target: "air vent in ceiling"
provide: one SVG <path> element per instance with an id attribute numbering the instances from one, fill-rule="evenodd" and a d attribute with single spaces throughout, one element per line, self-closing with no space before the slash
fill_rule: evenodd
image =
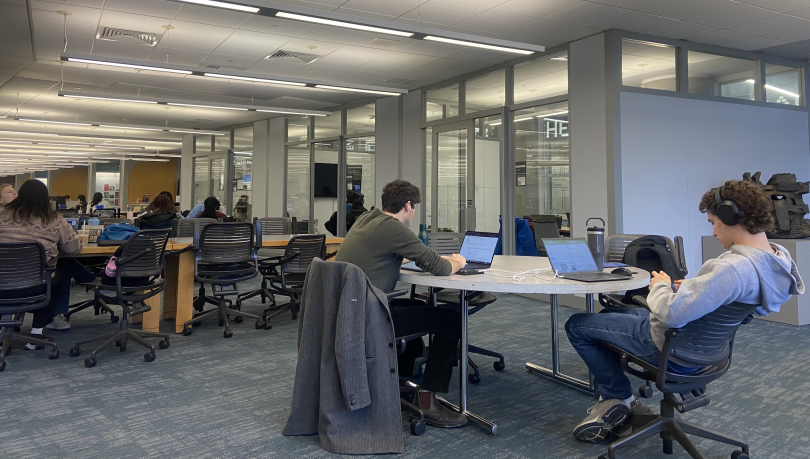
<path id="1" fill-rule="evenodd" d="M 306 64 L 312 63 L 322 57 L 311 53 L 305 53 L 282 50 L 279 50 L 264 58 L 270 60 L 282 60 L 302 62 Z"/>
<path id="2" fill-rule="evenodd" d="M 209 64 L 205 66 L 205 68 L 219 70 L 226 70 L 239 71 L 243 71 L 247 69 L 242 67 L 226 66 Z"/>
<path id="3" fill-rule="evenodd" d="M 389 83 L 400 84 L 404 84 L 402 85 L 414 83 L 417 79 L 412 79 L 396 77 L 385 80 L 385 82 Z"/>
<path id="4" fill-rule="evenodd" d="M 368 44 L 378 46 L 390 47 L 400 42 L 398 40 L 394 40 L 381 38 L 376 38 L 368 42 Z"/>
<path id="5" fill-rule="evenodd" d="M 106 27 L 101 26 L 98 30 L 96 38 L 105 40 L 122 42 L 127 43 L 154 46 L 158 43 L 158 35 L 153 33 L 141 32 L 129 30 Z"/>

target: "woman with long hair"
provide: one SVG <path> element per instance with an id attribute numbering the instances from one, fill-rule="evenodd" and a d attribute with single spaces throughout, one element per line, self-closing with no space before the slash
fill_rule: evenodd
<path id="1" fill-rule="evenodd" d="M 61 251 L 66 254 L 77 254 L 81 249 L 81 244 L 76 234 L 70 225 L 50 207 L 47 187 L 39 180 L 28 180 L 21 185 L 17 198 L 7 205 L 0 207 L 0 242 L 38 242 L 43 245 L 49 261 Z M 67 314 L 69 302 L 70 281 L 72 277 L 82 282 L 91 282 L 96 278 L 73 258 L 60 258 L 51 285 L 51 300 L 47 305 L 33 312 L 34 316 L 31 333 L 42 339 L 49 340 L 42 332 L 42 328 L 54 323 L 54 314 Z M 70 328 L 63 316 L 59 316 L 58 323 L 47 328 L 64 329 Z M 28 344 L 29 349 L 35 348 Z"/>
<path id="2" fill-rule="evenodd" d="M 226 217 L 226 215 L 218 211 L 220 204 L 219 200 L 215 197 L 212 196 L 205 199 L 204 203 L 204 210 L 197 214 L 196 218 L 222 218 Z"/>
<path id="3" fill-rule="evenodd" d="M 93 194 L 93 198 L 90 204 L 90 210 L 96 209 L 96 207 L 100 205 L 103 208 L 107 208 L 111 207 L 111 204 L 105 200 L 101 192 L 97 192 Z"/>
<path id="4" fill-rule="evenodd" d="M 86 212 L 87 210 L 88 203 L 85 195 L 81 194 L 78 195 L 79 204 L 72 208 L 77 211 Z"/>
<path id="5" fill-rule="evenodd" d="M 10 203 L 17 198 L 17 193 L 12 185 L 8 184 L 0 184 L 0 206 L 4 206 Z"/>
<path id="6" fill-rule="evenodd" d="M 139 216 L 139 225 L 141 229 L 164 229 L 171 228 L 175 219 L 184 218 L 176 210 L 171 193 L 167 192 L 160 192 L 149 205 L 143 215 Z"/>

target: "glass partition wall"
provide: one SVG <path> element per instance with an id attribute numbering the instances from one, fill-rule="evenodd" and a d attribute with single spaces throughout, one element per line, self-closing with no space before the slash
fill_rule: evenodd
<path id="1" fill-rule="evenodd" d="M 287 119 L 286 169 L 285 197 L 288 216 L 297 218 L 297 233 L 332 234 L 325 226 L 334 216 L 336 220 L 335 236 L 344 236 L 347 231 L 346 220 L 352 205 L 360 205 L 367 209 L 377 206 L 376 183 L 375 103 L 350 104 L 326 117 L 291 117 Z"/>

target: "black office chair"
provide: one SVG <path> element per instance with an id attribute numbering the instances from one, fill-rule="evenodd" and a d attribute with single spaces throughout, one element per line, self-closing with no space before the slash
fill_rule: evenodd
<path id="1" fill-rule="evenodd" d="M 217 223 L 217 220 L 212 218 L 192 218 L 188 219 L 178 219 L 173 222 L 172 231 L 172 237 L 177 238 L 187 237 L 192 238 L 203 228 L 209 224 L 213 223 Z M 205 286 L 201 283 L 198 294 L 193 301 L 193 307 L 199 312 L 203 312 L 205 304 L 210 304 L 218 307 L 218 300 L 211 296 L 206 295 Z M 231 300 L 225 301 L 229 307 L 231 304 Z"/>
<path id="2" fill-rule="evenodd" d="M 259 289 L 240 295 L 237 300 L 237 309 L 241 309 L 241 302 L 257 296 L 261 296 L 261 301 L 263 305 L 269 298 L 274 306 L 275 300 L 273 294 L 268 288 L 267 283 L 273 272 L 273 268 L 278 267 L 279 257 L 259 258 L 259 271 L 262 275 L 262 283 Z M 257 236 L 257 247 L 261 255 L 261 236 L 287 235 L 292 233 L 292 220 L 288 217 L 272 217 L 260 218 L 254 217 L 253 221 Z"/>
<path id="3" fill-rule="evenodd" d="M 706 385 L 724 375 L 730 367 L 735 334 L 739 326 L 752 320 L 752 315 L 757 305 L 733 303 L 723 306 L 679 329 L 666 330 L 666 337 L 658 366 L 652 365 L 616 346 L 605 343 L 608 348 L 619 355 L 624 371 L 647 381 L 655 381 L 655 386 L 665 395 L 660 405 L 660 415 L 633 415 L 625 424 L 633 432 L 611 443 L 607 453 L 601 455 L 599 459 L 615 459 L 615 451 L 659 433 L 663 441 L 663 452 L 671 455 L 673 451 L 673 440 L 678 442 L 692 458 L 699 459 L 703 457 L 685 434 L 689 434 L 742 448 L 732 453 L 732 459 L 748 459 L 749 447 L 744 441 L 709 430 L 676 417 L 675 412 L 683 413 L 708 405 L 710 401 L 706 393 Z M 696 372 L 685 374 L 668 370 L 668 361 L 686 367 L 700 367 Z M 639 389 L 640 396 L 647 397 L 652 396 L 652 389 L 646 384 Z"/>
<path id="4" fill-rule="evenodd" d="M 217 307 L 197 314 L 184 324 L 183 334 L 187 336 L 192 334 L 192 325 L 210 317 L 218 317 L 220 326 L 225 325 L 224 338 L 233 337 L 228 316 L 235 316 L 234 322 L 241 323 L 245 317 L 256 319 L 255 327 L 269 329 L 257 316 L 227 307 L 226 296 L 238 296 L 237 283 L 254 278 L 258 274 L 257 251 L 254 242 L 255 235 L 253 226 L 249 223 L 210 223 L 195 233 L 193 248 L 195 255 L 195 279 L 202 284 L 211 284 L 214 297 L 217 301 Z"/>
<path id="5" fill-rule="evenodd" d="M 429 244 L 439 255 L 450 255 L 454 253 L 459 253 L 465 234 L 459 233 L 436 232 L 438 233 L 429 233 Z M 415 286 L 412 286 L 412 298 L 420 297 L 430 304 L 450 306 L 455 308 L 459 307 L 461 299 L 461 291 L 453 289 L 431 288 L 427 296 L 415 294 Z M 468 316 L 478 312 L 488 305 L 496 301 L 497 297 L 487 292 L 467 292 L 468 308 Z M 492 367 L 497 371 L 505 370 L 505 358 L 503 354 L 469 344 L 467 352 L 497 358 Z M 480 369 L 474 360 L 468 355 L 468 365 L 474 372 L 468 375 L 468 381 L 472 384 L 478 384 L 480 380 Z"/>
<path id="6" fill-rule="evenodd" d="M 49 342 L 15 331 L 15 327 L 22 327 L 24 314 L 40 308 L 48 304 L 51 297 L 51 276 L 55 268 L 46 262 L 45 250 L 41 243 L 10 243 L 0 244 L 0 328 L 3 336 L 0 354 L 0 372 L 6 368 L 5 356 L 11 353 L 12 342 L 36 343 L 38 350 L 48 346 L 52 348 L 48 357 L 56 360 L 59 356 L 58 346 L 53 342 Z"/>
<path id="7" fill-rule="evenodd" d="M 162 349 L 168 348 L 170 344 L 168 334 L 132 330 L 129 326 L 131 317 L 150 311 L 151 307 L 143 301 L 160 294 L 166 286 L 165 269 L 165 250 L 169 235 L 169 230 L 142 230 L 132 235 L 123 246 L 121 257 L 116 260 L 115 286 L 99 284 L 94 288 L 94 295 L 101 298 L 109 304 L 119 304 L 123 310 L 118 330 L 104 335 L 76 342 L 70 350 L 70 357 L 81 356 L 81 345 L 104 341 L 83 363 L 89 369 L 97 364 L 96 354 L 114 343 L 124 352 L 130 340 L 150 350 L 143 356 L 146 362 L 152 362 L 156 356 L 155 347 L 143 338 L 162 338 L 158 346 Z"/>
<path id="8" fill-rule="evenodd" d="M 528 217 L 532 224 L 532 229 L 538 253 L 539 256 L 546 257 L 547 255 L 542 239 L 545 238 L 561 238 L 557 221 L 557 217 L 553 215 L 532 215 Z"/>
<path id="9" fill-rule="evenodd" d="M 95 209 L 91 214 L 99 219 L 104 218 L 117 218 L 118 214 L 117 210 L 113 209 Z"/>
<path id="10" fill-rule="evenodd" d="M 131 225 L 133 224 L 133 221 L 127 218 L 112 218 L 107 217 L 103 218 L 99 218 L 100 224 L 106 227 L 115 224 L 121 223 L 125 223 Z"/>
<path id="11" fill-rule="evenodd" d="M 315 258 L 326 259 L 325 246 L 326 235 L 296 235 L 288 243 L 283 256 L 273 257 L 267 260 L 277 260 L 277 265 L 269 265 L 269 270 L 266 278 L 269 282 L 269 290 L 276 295 L 289 296 L 290 302 L 279 307 L 275 303 L 275 298 L 272 306 L 264 310 L 263 318 L 266 322 L 286 311 L 290 311 L 293 320 L 297 319 L 299 308 L 300 297 L 303 290 L 304 281 L 307 269 Z"/>

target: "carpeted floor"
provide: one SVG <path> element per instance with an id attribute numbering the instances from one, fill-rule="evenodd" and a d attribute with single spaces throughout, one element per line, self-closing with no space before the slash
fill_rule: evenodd
<path id="1" fill-rule="evenodd" d="M 70 358 L 67 351 L 73 341 L 114 330 L 107 316 L 94 316 L 90 310 L 73 316 L 71 331 L 50 333 L 60 345 L 61 357 L 51 362 L 44 351 L 14 350 L 0 379 L 0 458 L 32 458 L 314 458 L 332 455 L 319 448 L 317 436 L 288 438 L 279 435 L 288 414 L 296 357 L 296 324 L 287 314 L 277 318 L 271 331 L 255 330 L 251 320 L 234 326 L 234 338 L 225 339 L 215 321 L 207 321 L 190 336 L 171 335 L 171 348 L 157 351 L 157 359 L 149 364 L 143 361 L 144 350 L 130 343 L 127 352 L 108 351 L 100 354 L 96 368 L 84 368 L 83 357 Z M 589 396 L 526 372 L 525 362 L 549 364 L 549 309 L 546 303 L 510 295 L 498 295 L 498 301 L 470 319 L 470 342 L 506 354 L 507 366 L 503 372 L 494 371 L 491 358 L 474 357 L 481 366 L 481 383 L 469 388 L 470 410 L 499 424 L 501 434 L 494 438 L 473 426 L 448 431 L 429 427 L 424 437 L 411 436 L 404 421 L 406 457 L 457 458 L 597 458 L 607 445 L 586 445 L 573 440 L 570 429 L 596 400 Z M 733 367 L 722 379 L 709 387 L 712 404 L 687 414 L 685 418 L 749 441 L 753 458 L 810 458 L 807 414 L 810 410 L 810 327 L 797 327 L 756 320 L 738 332 Z M 678 445 L 673 456 L 663 456 L 659 441 L 653 439 L 624 451 L 619 457 L 640 458 L 689 457 Z M 562 371 L 584 377 L 586 370 L 563 336 Z M 699 439 L 697 445 L 707 459 L 729 458 L 733 448 Z M 246 303 L 244 311 L 262 313 L 259 301 Z M 574 310 L 562 307 L 561 324 Z M 74 302 L 85 294 L 78 289 L 73 290 Z M 168 333 L 171 323 L 163 322 L 160 329 Z M 257 281 L 240 286 L 244 292 Z M 449 400 L 458 400 L 454 391 Z"/>

